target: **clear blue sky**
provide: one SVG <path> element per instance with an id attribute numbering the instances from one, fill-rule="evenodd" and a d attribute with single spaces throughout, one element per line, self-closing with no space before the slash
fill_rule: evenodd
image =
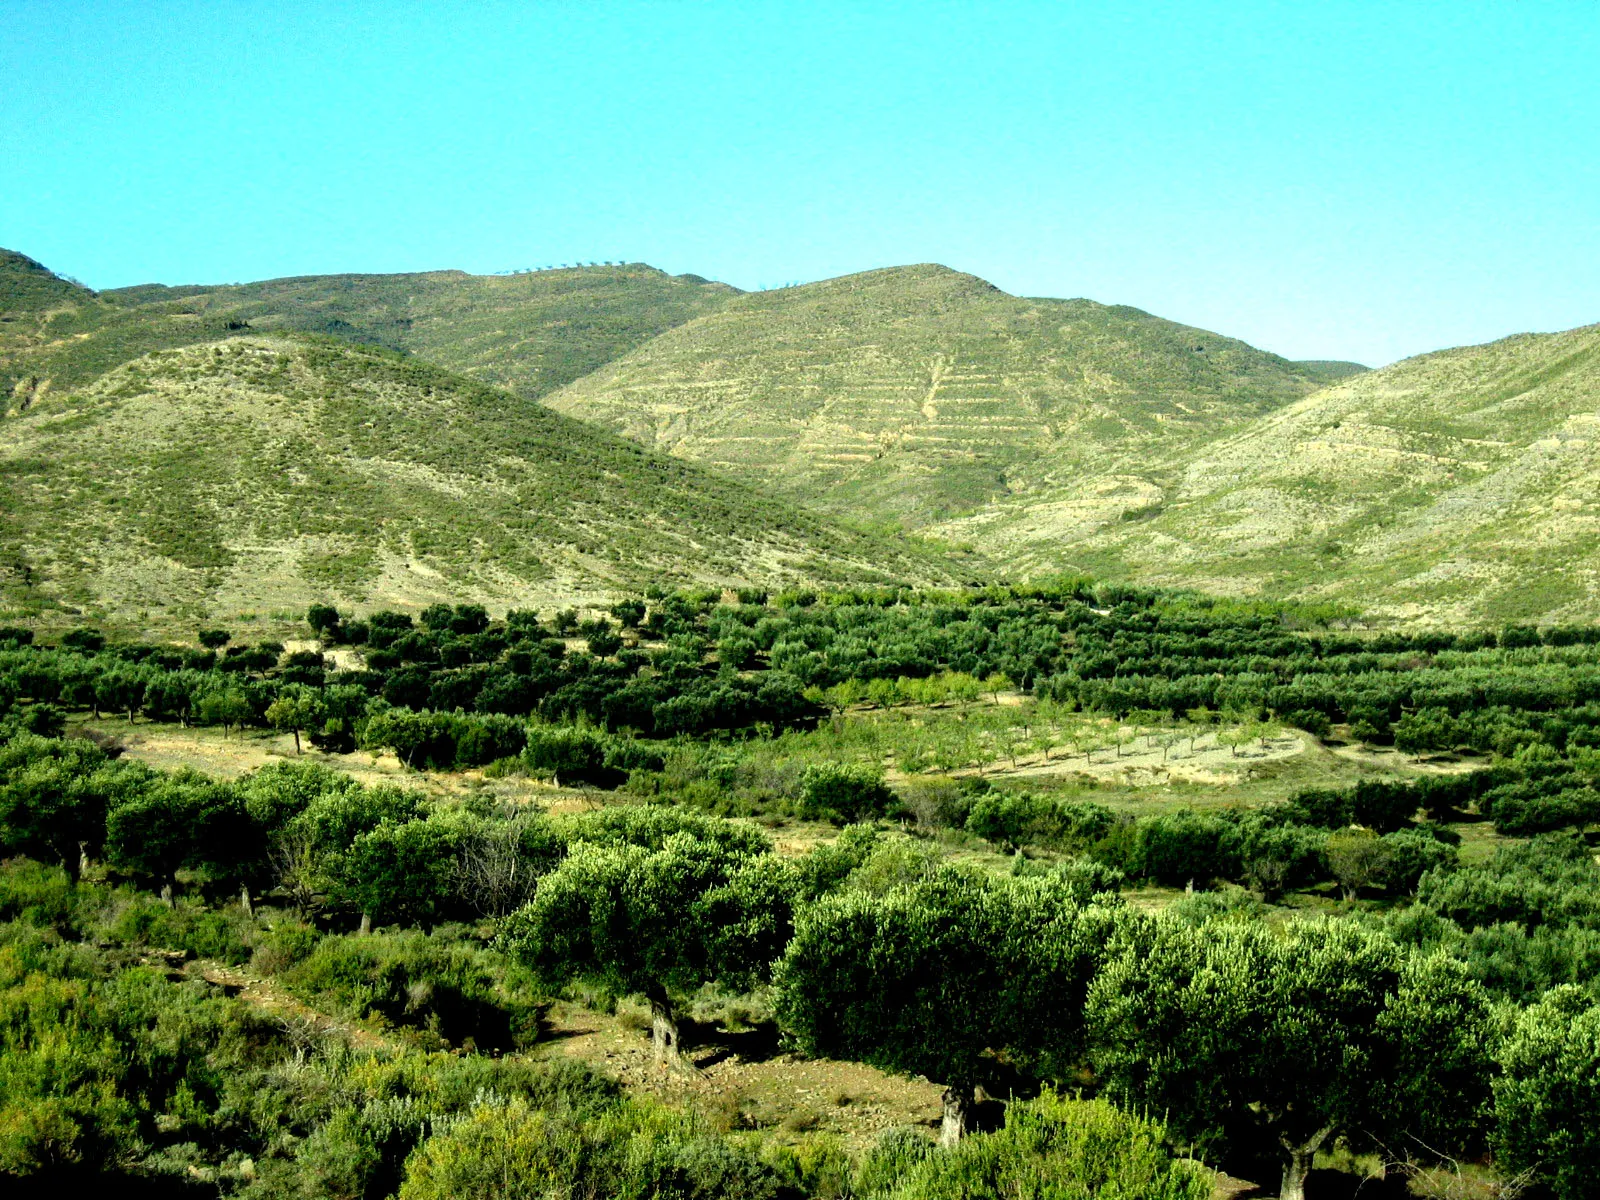
<path id="1" fill-rule="evenodd" d="M 243 280 L 290 274 L 458 267 L 481 272 L 576 261 L 636 259 L 753 288 L 929 259 L 976 273 L 1013 292 L 1126 302 L 1294 356 L 1383 361 L 1443 346 L 1600 321 L 1600 3 L 1583 2 L 1038 4 L 474 3 L 427 4 L 137 3 L 0 0 L 0 240 L 94 286 Z"/>

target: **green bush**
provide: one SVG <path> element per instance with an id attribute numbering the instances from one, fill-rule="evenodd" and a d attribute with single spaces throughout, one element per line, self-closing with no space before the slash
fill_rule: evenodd
<path id="1" fill-rule="evenodd" d="M 800 811 L 805 818 L 827 820 L 840 825 L 870 820 L 888 815 L 898 804 L 896 797 L 883 781 L 881 773 L 866 768 L 829 763 L 823 763 L 807 767 L 801 778 Z"/>
<path id="2" fill-rule="evenodd" d="M 487 953 L 483 948 L 444 929 L 431 936 L 416 932 L 325 937 L 301 960 L 280 975 L 286 985 L 315 1003 L 330 1004 L 360 1019 L 376 1017 L 395 1026 L 416 1031 L 422 1044 L 432 1047 L 470 1044 L 483 1051 L 508 1050 L 528 1042 L 537 1034 L 538 1003 L 532 996 L 512 992 L 504 961 Z"/>
<path id="3" fill-rule="evenodd" d="M 497 1200 L 510 1196 L 610 1196 L 657 1200 L 779 1200 L 781 1185 L 777 1172 L 740 1144 L 697 1129 L 691 1120 L 642 1102 L 621 1102 L 601 1118 L 586 1120 L 570 1115 L 539 1110 L 520 1098 L 484 1101 L 425 1141 L 407 1163 L 399 1200 Z"/>
<path id="4" fill-rule="evenodd" d="M 1004 1127 L 999 1132 L 974 1134 L 946 1153 L 927 1153 L 903 1137 L 866 1158 L 860 1180 L 874 1189 L 863 1194 L 888 1200 L 1009 1200 L 1016 1196 L 1101 1198 L 1125 1200 L 1209 1200 L 1213 1184 L 1210 1172 L 1197 1164 L 1175 1161 L 1166 1145 L 1164 1129 L 1100 1100 L 1070 1100 L 1048 1091 L 1035 1100 L 1009 1104 Z"/>
<path id="5" fill-rule="evenodd" d="M 169 905 L 149 896 L 120 890 L 107 916 L 97 926 L 102 936 L 128 945 L 147 946 L 182 952 L 194 957 L 213 959 L 232 965 L 242 964 L 250 959 L 256 930 L 253 920 L 238 909 L 213 910 L 182 900 Z"/>
<path id="6" fill-rule="evenodd" d="M 41 864 L 25 857 L 0 861 L 0 921 L 55 927 L 65 930 L 77 922 L 80 894 L 65 870 Z"/>

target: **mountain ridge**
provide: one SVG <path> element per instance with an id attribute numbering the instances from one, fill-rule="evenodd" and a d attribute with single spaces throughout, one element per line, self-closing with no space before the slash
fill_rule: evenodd
<path id="1" fill-rule="evenodd" d="M 1600 325 L 1437 351 L 1372 371 L 1347 362 L 1292 360 L 1122 304 L 1012 296 L 981 279 L 935 263 L 886 268 L 758 293 L 632 264 L 494 277 L 448 271 L 303 277 L 215 287 L 146 285 L 94 293 L 11 251 L 0 265 L 0 382 L 8 396 L 7 438 L 39 412 L 103 391 L 132 362 L 255 339 L 333 338 L 329 345 L 386 347 L 403 361 L 487 388 L 500 421 L 539 423 L 523 405 L 577 419 L 567 430 L 624 435 L 652 461 L 688 469 L 720 515 L 682 508 L 686 536 L 652 569 L 710 582 L 738 577 L 730 547 L 761 541 L 729 532 L 741 507 L 754 529 L 779 529 L 778 508 L 815 521 L 760 561 L 766 578 L 801 581 L 811 538 L 820 578 L 892 574 L 900 560 L 859 530 L 918 530 L 955 550 L 941 561 L 901 538 L 904 567 L 921 578 L 1086 571 L 1099 576 L 1236 593 L 1334 599 L 1409 622 L 1600 617 L 1600 461 L 1589 425 L 1600 420 Z M 618 562 L 561 559 L 560 586 L 633 586 L 640 577 L 618 567 L 634 546 L 626 518 L 616 528 Z M 416 438 L 393 462 L 401 475 L 425 465 L 429 448 Z M 25 479 L 31 452 L 13 447 L 0 476 Z M 693 523 L 720 527 L 710 546 L 695 546 Z"/>
<path id="2" fill-rule="evenodd" d="M 1175 582 L 1227 591 L 1349 600 L 1400 619 L 1434 621 L 1595 619 L 1600 607 L 1600 324 L 1550 334 L 1527 334 L 1417 356 L 1331 386 L 1205 446 L 1182 462 L 1154 464 L 1125 484 L 1137 488 L 1144 515 L 1127 521 L 1126 510 L 1092 512 L 1094 481 L 1085 481 L 1060 511 L 996 511 L 936 531 L 948 537 L 982 538 L 1018 558 L 1021 569 L 1052 570 L 1068 566 L 1152 582 Z"/>
<path id="3" fill-rule="evenodd" d="M 999 496 L 1035 486 L 1079 455 L 1085 439 L 1136 452 L 1152 440 L 1186 439 L 1209 420 L 1229 420 L 1309 394 L 1319 383 L 1287 360 L 1215 333 L 1165 320 L 1130 306 L 1011 296 L 988 282 L 938 264 L 915 264 L 732 298 L 712 312 L 676 327 L 550 396 L 552 406 L 640 441 L 762 482 L 826 510 L 891 517 L 915 528 L 975 510 Z"/>

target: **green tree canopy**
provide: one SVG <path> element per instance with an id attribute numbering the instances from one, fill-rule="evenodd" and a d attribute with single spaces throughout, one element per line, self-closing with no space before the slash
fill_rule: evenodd
<path id="1" fill-rule="evenodd" d="M 1539 1002 L 1521 1013 L 1500 1055 L 1501 1073 L 1494 1083 L 1497 1156 L 1503 1167 L 1513 1172 L 1527 1172 L 1551 1188 L 1559 1200 L 1580 1200 L 1593 1195 L 1600 1161 L 1600 1008 L 1578 987 L 1565 986 L 1554 989 Z"/>
<path id="2" fill-rule="evenodd" d="M 797 877 L 774 856 L 683 832 L 669 833 L 656 845 L 578 841 L 558 867 L 540 879 L 532 902 L 507 920 L 503 944 L 552 983 L 584 976 L 617 994 L 643 994 L 652 1007 L 654 1042 L 658 1059 L 679 1067 L 676 999 L 714 981 L 743 990 L 761 979 L 788 939 Z"/>
<path id="3" fill-rule="evenodd" d="M 993 1073 L 992 1053 L 1002 1051 L 1049 1074 L 1064 1069 L 1082 1057 L 1082 1002 L 1115 918 L 1108 909 L 1083 909 L 1065 880 L 1046 878 L 992 883 L 949 868 L 877 896 L 853 889 L 827 896 L 803 911 L 776 975 L 780 1019 L 807 1053 L 863 1060 L 888 1070 L 925 1075 L 946 1084 L 943 1141 L 954 1142 L 964 1133 L 976 1087 Z"/>
<path id="4" fill-rule="evenodd" d="M 1097 1065 L 1108 1094 L 1167 1113 L 1176 1131 L 1208 1152 L 1224 1155 L 1276 1145 L 1283 1158 L 1282 1200 L 1301 1200 L 1313 1156 L 1335 1136 L 1411 1136 L 1442 1151 L 1460 1143 L 1474 1126 L 1487 1096 L 1489 1021 L 1486 997 L 1458 965 L 1442 959 L 1411 960 L 1391 940 L 1343 921 L 1296 922 L 1280 934 L 1257 925 L 1223 920 L 1193 928 L 1165 919 L 1133 932 L 1090 989 L 1089 1014 Z"/>

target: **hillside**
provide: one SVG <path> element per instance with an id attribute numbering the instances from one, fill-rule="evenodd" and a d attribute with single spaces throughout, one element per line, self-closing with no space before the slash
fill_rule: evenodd
<path id="1" fill-rule="evenodd" d="M 200 317 L 247 322 L 253 331 L 315 332 L 406 351 L 451 370 L 537 398 L 584 375 L 667 330 L 716 309 L 739 293 L 734 288 L 691 276 L 672 276 L 642 264 L 617 264 L 498 276 L 475 276 L 459 271 L 388 274 L 312 276 L 209 288 L 147 286 L 104 293 L 110 302 L 141 307 L 177 302 Z"/>
<path id="2" fill-rule="evenodd" d="M 1239 342 L 1129 309 L 1080 300 L 1022 299 L 945 267 L 924 265 L 875 271 L 769 293 L 745 294 L 661 336 L 548 398 L 552 406 L 683 457 L 728 470 L 808 503 L 867 520 L 892 520 L 914 528 L 976 511 L 998 500 L 1049 495 L 1062 481 L 1178 451 L 1305 396 L 1348 364 L 1296 364 Z"/>
<path id="3" fill-rule="evenodd" d="M 93 299 L 94 293 L 81 285 L 56 275 L 40 263 L 20 253 L 0 248 L 0 323 L 12 323 L 22 319 L 22 314 L 32 314 L 58 306 Z"/>
<path id="4" fill-rule="evenodd" d="M 316 276 L 219 287 L 147 285 L 95 293 L 60 279 L 26 256 L 0 250 L 0 396 L 11 397 L 6 407 L 18 411 L 42 395 L 79 386 L 143 353 L 251 333 L 311 332 L 406 351 L 461 373 L 538 398 L 671 328 L 724 304 L 736 290 L 693 277 L 674 277 L 642 265 L 576 268 L 508 276 L 472 276 L 458 270 L 405 274 Z"/>
<path id="5" fill-rule="evenodd" d="M 1560 333 L 1521 335 L 1486 345 L 1429 354 L 1360 375 L 1245 425 L 1184 457 L 1159 460 L 1121 479 L 1084 479 L 1072 495 L 1047 505 L 1022 505 L 943 528 L 947 535 L 969 538 L 1011 557 L 1023 571 L 1074 565 L 1110 575 L 1223 589 L 1334 598 L 1403 617 L 1433 620 L 1596 619 L 1600 609 L 1600 325 Z"/>
<path id="6" fill-rule="evenodd" d="M 71 394 L 48 395 L 0 425 L 0 567 L 9 604 L 29 610 L 57 604 L 157 623 L 164 618 L 298 606 L 317 596 L 373 603 L 416 603 L 439 599 L 537 603 L 652 583 L 768 584 L 941 576 L 938 567 L 681 462 L 653 455 L 515 395 L 390 352 L 319 341 L 251 336 L 156 352 L 124 365 Z"/>

